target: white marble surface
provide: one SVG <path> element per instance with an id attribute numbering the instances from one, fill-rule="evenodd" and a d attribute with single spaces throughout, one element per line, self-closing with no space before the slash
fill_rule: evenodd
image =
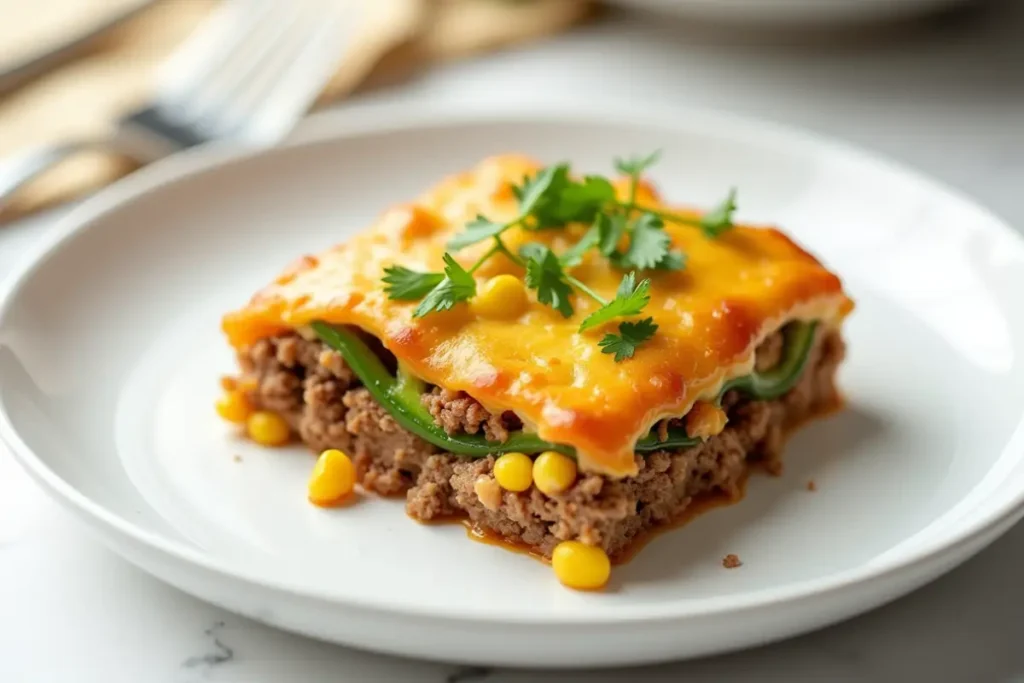
<path id="1" fill-rule="evenodd" d="M 355 680 L 428 681 L 622 680 L 673 681 L 827 680 L 832 681 L 1024 681 L 1024 528 L 1018 527 L 985 552 L 943 579 L 889 606 L 828 630 L 759 649 L 712 659 L 629 671 L 535 673 L 485 670 L 380 657 L 283 634 L 192 599 L 148 577 L 105 550 L 31 484 L 9 457 L 0 451 L 0 683 L 87 683 L 225 681 L 252 683 Z M 370 98 L 406 101 L 587 97 L 588 93 L 620 92 L 630 100 L 690 103 L 733 110 L 804 126 L 867 146 L 921 168 L 972 195 L 1021 229 L 1024 221 L 1024 2 L 1009 0 L 970 20 L 938 23 L 871 42 L 817 41 L 816 45 L 772 45 L 737 37 L 716 37 L 648 16 L 622 16 L 538 46 L 432 72 L 412 85 Z M 0 273 L 5 272 L 24 249 L 53 222 L 50 215 L 0 229 Z"/>

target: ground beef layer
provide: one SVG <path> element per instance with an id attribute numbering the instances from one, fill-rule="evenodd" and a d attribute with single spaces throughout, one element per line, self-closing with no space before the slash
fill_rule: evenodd
<path id="1" fill-rule="evenodd" d="M 340 448 L 353 456 L 363 488 L 383 494 L 407 494 L 407 513 L 422 521 L 465 515 L 481 529 L 549 556 L 557 542 L 574 539 L 602 547 L 614 560 L 642 531 L 677 520 L 696 497 L 719 493 L 736 497 L 751 463 L 760 462 L 777 472 L 785 431 L 836 404 L 835 370 L 844 357 L 845 347 L 837 332 L 820 332 L 802 378 L 792 390 L 776 401 L 751 401 L 731 392 L 722 402 L 730 418 L 724 431 L 696 447 L 637 456 L 638 475 L 618 480 L 583 473 L 574 486 L 561 495 L 549 497 L 534 489 L 519 494 L 500 489 L 491 475 L 494 458 L 470 459 L 445 453 L 402 429 L 360 384 L 339 355 L 316 340 L 308 340 L 296 334 L 262 340 L 238 354 L 241 368 L 253 389 L 248 397 L 256 406 L 283 414 L 301 439 L 313 449 Z M 515 414 L 492 415 L 466 394 L 434 388 L 422 398 L 430 413 L 449 432 L 484 433 L 488 438 L 501 439 L 520 426 Z M 774 335 L 758 348 L 757 367 L 770 368 L 781 356 L 782 335 Z"/>

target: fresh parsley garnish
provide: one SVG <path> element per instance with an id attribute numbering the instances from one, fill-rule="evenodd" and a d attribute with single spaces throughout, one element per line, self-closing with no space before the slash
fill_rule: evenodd
<path id="1" fill-rule="evenodd" d="M 632 316 L 641 313 L 650 300 L 650 280 L 646 279 L 635 285 L 635 273 L 632 272 L 623 277 L 615 298 L 585 318 L 578 329 L 582 332 L 607 322 L 615 318 Z"/>
<path id="2" fill-rule="evenodd" d="M 559 258 L 561 264 L 565 267 L 573 267 L 578 265 L 582 262 L 582 258 L 585 253 L 595 246 L 599 244 L 601 238 L 600 223 L 605 214 L 601 214 L 597 218 L 594 223 L 584 234 L 580 240 L 562 254 Z"/>
<path id="3" fill-rule="evenodd" d="M 585 176 L 582 182 L 578 183 L 571 182 L 565 186 L 561 194 L 557 211 L 558 217 L 568 222 L 578 222 L 587 223 L 593 221 L 606 205 L 615 199 L 615 191 L 610 181 L 600 176 Z"/>
<path id="4" fill-rule="evenodd" d="M 650 213 L 644 213 L 631 225 L 629 244 L 625 252 L 614 256 L 614 261 L 620 268 L 633 268 L 641 270 L 656 268 L 671 254 L 671 238 L 664 229 L 664 222 L 658 217 Z"/>
<path id="5" fill-rule="evenodd" d="M 732 189 L 723 201 L 701 217 L 699 226 L 706 237 L 714 239 L 733 227 L 733 215 L 737 208 L 736 203 L 736 190 Z"/>
<path id="6" fill-rule="evenodd" d="M 530 289 L 536 290 L 538 301 L 559 311 L 567 319 L 572 316 L 574 309 L 570 299 L 573 290 L 568 283 L 562 265 L 557 256 L 546 246 L 536 243 L 530 243 L 521 248 L 520 253 L 526 261 L 525 285 Z"/>
<path id="7" fill-rule="evenodd" d="M 698 228 L 707 239 L 714 239 L 732 227 L 737 198 L 735 190 L 699 219 L 643 205 L 637 198 L 641 175 L 659 159 L 659 151 L 648 155 L 614 160 L 615 169 L 629 178 L 627 199 L 619 199 L 610 179 L 592 174 L 577 180 L 572 176 L 567 162 L 549 166 L 511 188 L 519 206 L 515 218 L 501 223 L 479 214 L 446 244 L 451 253 L 488 240 L 492 245 L 468 268 L 464 268 L 446 251 L 444 273 L 415 271 L 397 264 L 384 269 L 385 292 L 391 300 L 421 301 L 412 314 L 417 317 L 448 309 L 476 295 L 475 271 L 498 252 L 524 271 L 525 286 L 536 292 L 537 300 L 569 318 L 575 313 L 572 296 L 585 295 L 601 306 L 582 321 L 579 329 L 582 333 L 617 319 L 641 315 L 650 300 L 651 280 L 645 279 L 636 284 L 637 273 L 652 270 L 679 270 L 685 267 L 686 255 L 673 247 L 671 236 L 665 229 L 666 222 Z M 541 243 L 527 243 L 515 254 L 503 241 L 504 232 L 514 228 L 531 231 L 563 228 L 571 223 L 591 226 L 560 256 Z M 571 270 L 583 263 L 585 255 L 592 250 L 616 267 L 626 271 L 615 297 L 610 301 L 571 274 Z M 604 353 L 613 354 L 617 363 L 633 356 L 637 347 L 649 340 L 658 328 L 650 316 L 642 320 L 619 322 L 617 334 L 608 334 L 598 343 Z"/>
<path id="8" fill-rule="evenodd" d="M 571 184 L 568 164 L 561 164 L 544 168 L 532 178 L 524 178 L 522 185 L 511 189 L 519 200 L 520 222 L 529 229 L 541 229 L 560 226 L 572 219 L 565 216 L 561 206 L 562 196 L 567 186 Z"/>
<path id="9" fill-rule="evenodd" d="M 624 159 L 616 158 L 614 162 L 615 168 L 622 173 L 637 179 L 640 175 L 659 160 L 660 156 L 660 150 L 657 150 L 645 157 L 636 156 Z"/>
<path id="10" fill-rule="evenodd" d="M 381 279 L 386 283 L 385 291 L 390 299 L 397 300 L 419 300 L 425 296 L 445 278 L 444 273 L 418 272 L 399 265 L 394 265 L 384 269 L 385 276 Z"/>
<path id="11" fill-rule="evenodd" d="M 474 220 L 467 224 L 464 231 L 457 234 L 448 242 L 448 248 L 453 251 L 457 251 L 472 244 L 495 237 L 507 229 L 506 224 L 492 222 L 479 214 Z"/>
<path id="12" fill-rule="evenodd" d="M 633 357 L 637 347 L 650 340 L 658 329 L 658 325 L 653 322 L 653 318 L 648 318 L 635 322 L 623 322 L 618 325 L 619 334 L 606 334 L 598 344 L 601 348 L 603 354 L 614 354 L 614 361 L 620 362 Z"/>
<path id="13" fill-rule="evenodd" d="M 457 303 L 468 300 L 476 294 L 476 282 L 471 273 L 463 268 L 450 254 L 444 253 L 445 266 L 444 277 L 428 292 L 414 312 L 414 317 L 422 317 L 432 312 L 449 310 Z"/>
<path id="14" fill-rule="evenodd" d="M 627 224 L 627 217 L 623 214 L 602 214 L 597 217 L 597 225 L 599 233 L 599 249 L 604 256 L 609 257 L 615 253 L 622 237 L 626 230 Z"/>

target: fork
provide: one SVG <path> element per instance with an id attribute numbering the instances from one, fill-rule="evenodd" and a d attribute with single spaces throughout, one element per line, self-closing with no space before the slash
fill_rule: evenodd
<path id="1" fill-rule="evenodd" d="M 111 150 L 143 166 L 180 150 L 214 140 L 247 146 L 269 145 L 284 136 L 308 110 L 334 72 L 345 46 L 341 31 L 343 16 L 338 4 L 303 0 L 223 0 L 211 16 L 184 41 L 157 69 L 155 91 L 149 103 L 119 119 L 111 136 L 32 148 L 0 162 L 0 211 L 16 191 L 64 159 L 88 150 Z"/>

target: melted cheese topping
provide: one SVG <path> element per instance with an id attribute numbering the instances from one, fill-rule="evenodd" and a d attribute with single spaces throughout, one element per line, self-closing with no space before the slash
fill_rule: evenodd
<path id="1" fill-rule="evenodd" d="M 578 450 L 580 469 L 620 476 L 636 473 L 633 444 L 661 418 L 685 415 L 699 398 L 715 395 L 722 382 L 751 371 L 756 345 L 790 319 L 818 319 L 837 326 L 852 308 L 838 277 L 776 229 L 739 226 L 712 241 L 694 227 L 667 223 L 673 246 L 687 253 L 684 271 L 643 273 L 652 280 L 651 300 L 643 315 L 652 315 L 659 327 L 654 338 L 623 363 L 600 351 L 597 342 L 619 322 L 579 334 L 579 322 L 599 305 L 583 295 L 574 296 L 575 315 L 568 319 L 532 298 L 528 309 L 512 322 L 476 318 L 464 302 L 450 311 L 413 319 L 414 302 L 390 301 L 381 282 L 383 268 L 396 262 L 416 270 L 441 271 L 445 243 L 479 213 L 495 220 L 512 220 L 518 211 L 510 186 L 540 167 L 531 159 L 509 155 L 488 159 L 469 171 L 449 177 L 414 202 L 387 210 L 370 229 L 316 256 L 304 256 L 253 297 L 247 306 L 224 317 L 222 326 L 233 346 L 244 347 L 261 338 L 302 327 L 315 320 L 358 326 L 376 336 L 410 370 L 428 382 L 470 394 L 492 412 L 512 410 L 544 440 L 572 445 Z M 623 274 L 593 250 L 572 274 L 611 300 Z M 587 227 L 575 224 L 564 229 L 529 232 L 514 227 L 503 238 L 513 251 L 527 241 L 542 241 L 560 254 L 578 239 Z M 476 271 L 478 284 L 499 273 L 523 274 L 515 264 L 498 254 Z M 639 204 L 694 215 L 685 209 L 663 205 L 651 184 L 643 182 L 637 197 Z M 454 255 L 467 268 L 491 245 L 484 241 Z M 616 189 L 624 194 L 628 183 L 622 179 Z"/>

